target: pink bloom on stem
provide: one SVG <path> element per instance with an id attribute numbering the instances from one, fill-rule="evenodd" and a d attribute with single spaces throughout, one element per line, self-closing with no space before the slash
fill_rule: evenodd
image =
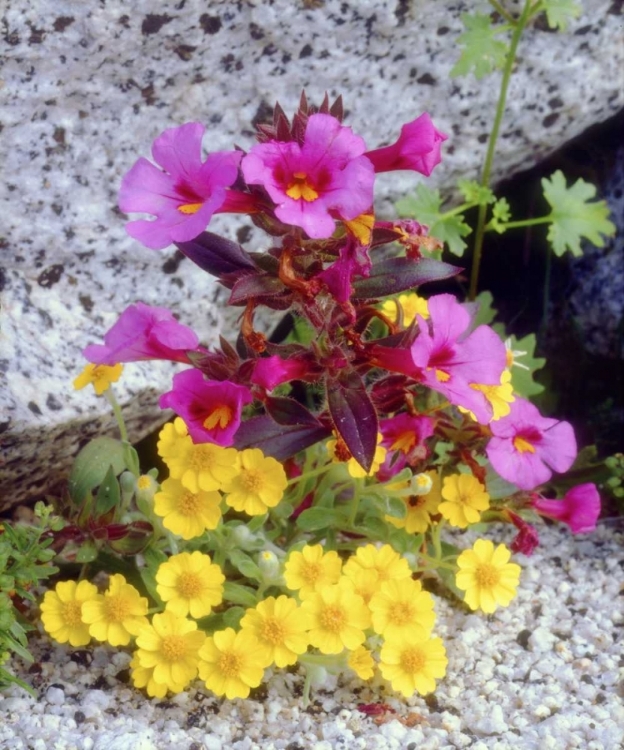
<path id="1" fill-rule="evenodd" d="M 237 178 L 238 168 L 242 153 L 237 151 L 212 153 L 202 162 L 201 145 L 205 127 L 196 122 L 165 130 L 152 144 L 152 157 L 162 170 L 144 158 L 140 158 L 123 178 L 119 196 L 119 208 L 125 212 L 142 212 L 154 215 L 156 219 L 152 221 L 143 219 L 130 222 L 126 225 L 127 233 L 150 249 L 162 249 L 174 242 L 190 241 L 203 232 L 215 212 L 245 210 L 245 203 L 252 201 L 251 197 L 236 191 L 227 191 Z"/>
<path id="2" fill-rule="evenodd" d="M 441 393 L 452 403 L 472 411 L 480 423 L 488 424 L 492 416 L 492 408 L 482 392 L 471 388 L 469 384 L 499 385 L 502 373 L 506 365 L 506 352 L 504 344 L 492 328 L 483 324 L 470 333 L 471 315 L 451 294 L 441 294 L 429 299 L 428 304 L 430 329 L 425 321 L 419 317 L 419 334 L 410 349 L 412 362 L 419 372 L 419 379 L 432 389 Z"/>
<path id="3" fill-rule="evenodd" d="M 348 303 L 353 291 L 351 283 L 354 276 L 369 277 L 372 263 L 368 255 L 367 248 L 363 246 L 352 237 L 348 237 L 345 244 L 340 247 L 339 258 L 317 276 L 325 285 L 330 293 L 338 303 L 343 304 Z"/>
<path id="4" fill-rule="evenodd" d="M 427 416 L 421 415 L 414 416 L 404 413 L 380 421 L 380 430 L 383 437 L 381 445 L 391 451 L 399 450 L 405 454 L 410 454 L 414 449 L 423 444 L 424 440 L 433 435 L 433 420 Z"/>
<path id="5" fill-rule="evenodd" d="M 257 359 L 254 364 L 253 372 L 251 378 L 251 382 L 264 388 L 270 392 L 280 384 L 301 378 L 308 372 L 309 368 L 304 362 L 294 359 L 283 359 L 275 354 L 271 356 Z"/>
<path id="6" fill-rule="evenodd" d="M 550 500 L 537 495 L 531 502 L 532 507 L 541 515 L 564 522 L 569 526 L 573 534 L 586 533 L 594 530 L 601 510 L 601 499 L 595 484 L 591 483 L 586 483 L 577 486 L 568 491 L 562 499 Z"/>
<path id="7" fill-rule="evenodd" d="M 286 142 L 272 141 L 254 146 L 244 158 L 241 165 L 246 183 L 262 185 L 276 204 L 275 215 L 282 222 L 302 228 L 312 238 L 319 239 L 331 237 L 335 228 L 334 216 L 344 220 L 352 220 L 369 209 L 373 202 L 374 169 L 371 163 L 364 155 L 365 141 L 330 115 L 317 113 L 309 117 L 302 146 L 294 141 Z"/>
<path id="8" fill-rule="evenodd" d="M 531 490 L 550 479 L 553 470 L 560 473 L 567 471 L 574 462 L 577 452 L 576 440 L 572 426 L 566 422 L 544 417 L 532 403 L 520 398 L 515 398 L 509 414 L 490 424 L 493 435 L 486 448 L 488 458 L 494 469 L 500 476 L 524 490 Z"/>
<path id="9" fill-rule="evenodd" d="M 372 151 L 366 152 L 365 156 L 372 162 L 376 173 L 399 170 L 414 170 L 428 177 L 434 168 L 441 161 L 440 144 L 449 137 L 436 130 L 428 113 L 424 113 L 412 122 L 403 125 L 399 138 L 394 144 Z"/>
<path id="10" fill-rule="evenodd" d="M 83 354 L 91 363 L 109 365 L 145 360 L 158 359 L 189 363 L 187 351 L 197 349 L 199 342 L 197 335 L 189 328 L 179 323 L 169 309 L 149 306 L 140 301 L 127 308 L 104 336 L 105 345 L 92 344 L 83 350 Z"/>
<path id="11" fill-rule="evenodd" d="M 195 443 L 210 442 L 226 447 L 231 446 L 241 421 L 242 407 L 252 401 L 252 396 L 248 388 L 225 381 L 207 381 L 199 370 L 191 369 L 176 374 L 173 379 L 173 389 L 160 397 L 159 404 L 161 408 L 170 408 L 183 419 L 187 427 L 189 434 Z"/>

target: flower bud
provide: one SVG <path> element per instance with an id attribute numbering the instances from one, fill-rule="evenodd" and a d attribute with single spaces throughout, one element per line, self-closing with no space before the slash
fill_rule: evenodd
<path id="1" fill-rule="evenodd" d="M 429 494 L 431 491 L 433 483 L 430 475 L 426 473 L 420 473 L 413 476 L 410 482 L 411 494 L 418 496 L 423 496 Z"/>
<path id="2" fill-rule="evenodd" d="M 277 581 L 280 577 L 280 562 L 276 555 L 272 551 L 266 550 L 258 553 L 257 563 L 262 575 L 264 583 L 268 585 Z"/>

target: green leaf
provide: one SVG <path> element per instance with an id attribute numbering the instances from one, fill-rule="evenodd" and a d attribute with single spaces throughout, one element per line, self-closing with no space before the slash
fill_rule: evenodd
<path id="1" fill-rule="evenodd" d="M 248 578 L 258 580 L 262 580 L 262 574 L 259 568 L 247 554 L 241 550 L 237 549 L 232 549 L 229 554 L 229 560 L 239 571 L 243 575 Z"/>
<path id="2" fill-rule="evenodd" d="M 82 564 L 92 562 L 98 557 L 98 550 L 94 543 L 90 541 L 85 541 L 77 551 L 75 558 L 75 562 Z"/>
<path id="3" fill-rule="evenodd" d="M 297 519 L 297 527 L 304 531 L 316 531 L 332 527 L 339 527 L 345 523 L 347 519 L 344 513 L 338 510 L 326 508 L 309 508 L 301 513 Z"/>
<path id="4" fill-rule="evenodd" d="M 460 178 L 457 183 L 459 189 L 464 197 L 466 202 L 471 203 L 475 203 L 479 205 L 486 205 L 495 201 L 495 197 L 491 189 L 481 185 L 478 181 Z"/>
<path id="5" fill-rule="evenodd" d="M 391 496 L 387 496 L 385 504 L 385 510 L 387 514 L 395 518 L 403 519 L 406 515 L 406 503 L 400 498 Z"/>
<path id="6" fill-rule="evenodd" d="M 506 26 L 493 26 L 489 15 L 477 13 L 461 15 L 466 31 L 458 37 L 457 44 L 464 47 L 460 57 L 450 73 L 451 77 L 466 75 L 473 71 L 476 78 L 480 79 L 497 69 L 504 67 L 509 44 L 495 38 L 499 33 L 508 31 Z"/>
<path id="7" fill-rule="evenodd" d="M 224 591 L 223 596 L 224 600 L 247 607 L 255 607 L 257 603 L 257 598 L 254 590 L 248 587 L 227 580 L 224 584 Z"/>
<path id="8" fill-rule="evenodd" d="M 602 235 L 611 236 L 615 234 L 615 225 L 608 219 L 609 209 L 604 200 L 589 202 L 596 194 L 595 186 L 579 178 L 569 189 L 566 184 L 566 180 L 562 172 L 558 170 L 552 176 L 550 181 L 546 178 L 541 180 L 545 197 L 552 209 L 550 216 L 552 223 L 549 228 L 548 238 L 556 255 L 561 256 L 568 249 L 576 256 L 580 256 L 582 252 L 580 244 L 581 237 L 585 237 L 596 246 L 601 247 L 605 244 Z"/>
<path id="9" fill-rule="evenodd" d="M 113 466 L 110 466 L 103 480 L 100 485 L 96 496 L 94 512 L 96 517 L 100 517 L 106 514 L 110 510 L 120 505 L 121 496 L 119 484 L 117 480 Z"/>
<path id="10" fill-rule="evenodd" d="M 492 293 L 488 291 L 483 291 L 474 299 L 478 306 L 477 312 L 472 321 L 472 327 L 475 328 L 481 325 L 488 325 L 495 319 L 497 312 L 493 307 L 493 297 Z"/>
<path id="11" fill-rule="evenodd" d="M 82 505 L 89 492 L 101 484 L 112 465 L 115 476 L 122 473 L 126 467 L 125 457 L 126 451 L 124 442 L 103 436 L 94 439 L 82 448 L 75 460 L 69 478 L 69 492 L 73 502 L 77 505 Z"/>
<path id="12" fill-rule="evenodd" d="M 506 198 L 501 198 L 495 202 L 492 208 L 492 216 L 486 228 L 501 234 L 506 230 L 505 224 L 511 220 L 511 213 L 509 204 Z"/>
<path id="13" fill-rule="evenodd" d="M 223 620 L 225 627 L 229 627 L 233 628 L 237 630 L 239 628 L 240 622 L 242 618 L 245 614 L 245 608 L 239 606 L 235 606 L 227 609 L 223 614 Z"/>
<path id="14" fill-rule="evenodd" d="M 129 443 L 124 443 L 124 460 L 127 468 L 137 479 L 140 475 L 140 464 L 138 454 L 134 447 Z"/>
<path id="15" fill-rule="evenodd" d="M 533 377 L 535 372 L 543 368 L 546 363 L 546 359 L 534 355 L 536 344 L 536 334 L 529 334 L 521 339 L 511 336 L 510 344 L 512 351 L 523 352 L 525 353 L 515 357 L 518 365 L 512 366 L 511 371 L 512 378 L 511 382 L 515 393 L 523 397 L 528 398 L 544 391 L 544 386 L 534 381 Z M 524 369 L 523 365 L 529 369 Z"/>
<path id="16" fill-rule="evenodd" d="M 558 28 L 565 31 L 569 20 L 578 18 L 582 9 L 581 4 L 575 0 L 542 0 L 542 9 L 546 12 L 549 28 Z"/>
<path id="17" fill-rule="evenodd" d="M 397 209 L 401 216 L 413 216 L 420 222 L 428 226 L 430 235 L 446 243 L 450 251 L 457 256 L 462 256 L 467 245 L 462 238 L 470 234 L 472 230 L 464 221 L 462 215 L 448 216 L 443 214 L 441 207 L 442 201 L 439 190 L 432 189 L 421 183 L 417 188 L 415 195 L 399 200 L 396 205 Z"/>

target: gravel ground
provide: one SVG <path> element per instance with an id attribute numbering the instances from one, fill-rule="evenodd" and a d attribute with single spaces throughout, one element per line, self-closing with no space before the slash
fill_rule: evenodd
<path id="1" fill-rule="evenodd" d="M 11 689 L 0 702 L 0 749 L 5 750 L 309 750 L 355 749 L 446 750 L 465 747 L 474 750 L 620 750 L 624 745 L 624 534 L 621 524 L 603 525 L 592 535 L 573 538 L 564 527 L 541 528 L 541 545 L 531 559 L 519 557 L 524 569 L 519 594 L 509 607 L 490 616 L 472 614 L 436 596 L 438 619 L 436 631 L 446 642 L 449 659 L 448 674 L 431 696 L 400 700 L 379 681 L 368 684 L 332 675 L 314 691 L 311 705 L 303 710 L 300 699 L 303 682 L 301 674 L 277 671 L 247 700 L 226 701 L 207 694 L 199 681 L 186 693 L 164 700 L 148 699 L 129 685 L 129 653 L 105 647 L 77 650 L 54 645 L 44 637 L 33 639 L 31 646 L 37 662 L 29 668 L 15 662 L 14 671 L 36 688 L 38 700 L 19 689 Z M 386 712 L 372 719 L 358 710 L 358 703 L 387 703 Z M 468 532 L 462 546 L 475 537 Z"/>

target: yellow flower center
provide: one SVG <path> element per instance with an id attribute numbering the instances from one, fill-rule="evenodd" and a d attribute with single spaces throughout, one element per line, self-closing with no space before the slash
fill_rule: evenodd
<path id="1" fill-rule="evenodd" d="M 228 405 L 222 404 L 214 408 L 210 415 L 206 419 L 203 424 L 206 429 L 212 429 L 217 426 L 221 429 L 223 429 L 229 425 L 233 418 L 233 411 Z"/>
<path id="2" fill-rule="evenodd" d="M 231 652 L 226 652 L 221 655 L 218 664 L 219 671 L 226 677 L 233 677 L 238 676 L 242 666 L 240 657 L 236 654 Z"/>
<path id="3" fill-rule="evenodd" d="M 285 629 L 279 620 L 275 617 L 268 617 L 263 623 L 260 629 L 260 635 L 263 640 L 273 645 L 277 645 L 283 643 L 285 635 Z"/>
<path id="4" fill-rule="evenodd" d="M 425 505 L 426 501 L 426 496 L 422 495 L 423 496 L 410 496 L 408 503 L 410 508 L 415 509 Z"/>
<path id="5" fill-rule="evenodd" d="M 339 632 L 344 626 L 347 618 L 344 610 L 342 607 L 335 605 L 329 605 L 321 612 L 320 619 L 321 626 L 326 630 L 333 632 Z"/>
<path id="6" fill-rule="evenodd" d="M 445 383 L 449 381 L 450 379 L 450 375 L 446 372 L 442 370 L 438 369 L 435 370 L 435 375 L 438 382 Z"/>
<path id="7" fill-rule="evenodd" d="M 199 507 L 198 495 L 186 490 L 178 499 L 177 510 L 182 516 L 193 516 L 197 514 Z"/>
<path id="8" fill-rule="evenodd" d="M 181 595 L 187 599 L 192 599 L 198 596 L 203 589 L 201 577 L 195 573 L 189 572 L 184 572 L 178 579 L 176 588 Z"/>
<path id="9" fill-rule="evenodd" d="M 301 199 L 307 202 L 315 201 L 318 198 L 319 194 L 316 190 L 307 180 L 307 174 L 303 172 L 295 172 L 292 176 L 292 181 L 286 191 L 286 195 L 296 200 Z"/>
<path id="10" fill-rule="evenodd" d="M 490 588 L 498 584 L 500 579 L 500 575 L 498 570 L 495 567 L 488 563 L 483 563 L 477 567 L 475 571 L 475 577 L 479 586 L 485 588 Z"/>
<path id="11" fill-rule="evenodd" d="M 321 575 L 322 569 L 321 565 L 316 562 L 306 562 L 302 567 L 300 573 L 301 577 L 310 585 L 314 585 L 319 579 Z"/>
<path id="12" fill-rule="evenodd" d="M 407 602 L 396 602 L 389 607 L 388 615 L 389 621 L 393 624 L 399 626 L 405 625 L 413 619 L 414 611 L 413 606 Z"/>
<path id="13" fill-rule="evenodd" d="M 203 203 L 192 203 L 190 204 L 184 204 L 177 207 L 177 210 L 181 213 L 187 215 L 195 214 L 202 207 Z"/>
<path id="14" fill-rule="evenodd" d="M 416 445 L 416 434 L 412 431 L 407 431 L 400 434 L 391 446 L 391 450 L 400 450 L 407 453 Z"/>
<path id="15" fill-rule="evenodd" d="M 183 636 L 176 634 L 173 634 L 163 637 L 161 644 L 160 652 L 163 658 L 170 663 L 179 661 L 183 659 L 186 653 L 186 644 Z"/>
<path id="16" fill-rule="evenodd" d="M 506 368 L 509 369 L 513 366 L 514 362 L 514 354 L 512 350 L 510 349 L 506 349 Z"/>
<path id="17" fill-rule="evenodd" d="M 513 440 L 513 444 L 516 450 L 521 453 L 529 452 L 530 453 L 535 453 L 535 449 L 533 445 L 528 441 L 520 436 L 516 436 Z"/>
<path id="18" fill-rule="evenodd" d="M 138 478 L 137 483 L 137 488 L 140 490 L 148 490 L 151 486 L 151 479 L 148 475 L 143 475 Z"/>
<path id="19" fill-rule="evenodd" d="M 426 664 L 426 656 L 423 650 L 418 648 L 413 648 L 411 649 L 406 649 L 401 656 L 401 665 L 406 672 L 414 674 L 421 671 Z"/>
<path id="20" fill-rule="evenodd" d="M 128 599 L 120 595 L 106 595 L 104 601 L 104 610 L 106 619 L 111 622 L 122 622 L 129 616 L 131 605 Z"/>
<path id="21" fill-rule="evenodd" d="M 262 472 L 257 469 L 251 468 L 249 469 L 242 469 L 240 477 L 240 483 L 246 492 L 258 492 L 261 488 L 263 484 L 263 479 Z"/>
<path id="22" fill-rule="evenodd" d="M 63 604 L 62 614 L 65 624 L 70 627 L 76 627 L 82 623 L 81 612 L 82 603 L 79 601 L 71 601 Z"/>
<path id="23" fill-rule="evenodd" d="M 196 471 L 209 471 L 213 469 L 215 465 L 215 453 L 212 446 L 208 444 L 201 444 L 193 446 L 189 462 L 190 468 Z"/>

